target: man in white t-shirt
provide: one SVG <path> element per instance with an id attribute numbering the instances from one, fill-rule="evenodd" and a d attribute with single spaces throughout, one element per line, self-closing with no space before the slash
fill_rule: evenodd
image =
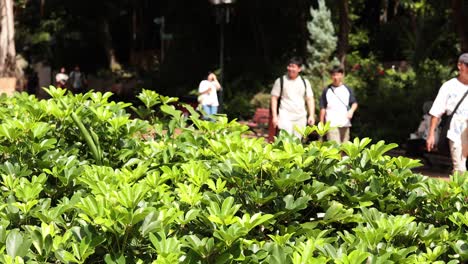
<path id="1" fill-rule="evenodd" d="M 289 60 L 287 68 L 287 75 L 278 78 L 275 82 L 271 92 L 271 106 L 272 122 L 273 126 L 284 130 L 301 138 L 302 136 L 299 132 L 294 129 L 296 125 L 300 129 L 304 128 L 307 124 L 313 125 L 315 121 L 314 116 L 314 107 L 313 93 L 309 81 L 299 75 L 302 69 L 302 60 L 299 58 L 293 58 Z"/>
<path id="2" fill-rule="evenodd" d="M 217 114 L 219 103 L 217 95 L 217 91 L 221 89 L 221 86 L 217 79 L 216 75 L 213 73 L 209 73 L 206 80 L 201 81 L 198 91 L 199 95 L 199 102 L 202 106 L 203 111 L 206 113 L 205 119 L 212 120 L 211 116 Z"/>
<path id="3" fill-rule="evenodd" d="M 352 90 L 343 84 L 344 72 L 342 67 L 334 67 L 331 71 L 332 84 L 325 88 L 320 99 L 320 123 L 330 122 L 331 128 L 327 134 L 327 140 L 343 143 L 349 141 L 350 137 L 351 120 L 358 106 L 356 99 Z"/>
<path id="4" fill-rule="evenodd" d="M 466 171 L 466 155 L 462 149 L 462 145 L 466 145 L 467 137 L 463 136 L 467 129 L 468 111 L 468 97 L 462 101 L 461 100 L 468 89 L 468 53 L 464 53 L 459 58 L 457 66 L 459 71 L 459 76 L 444 83 L 440 88 L 429 114 L 432 115 L 431 123 L 428 136 L 426 142 L 427 151 L 432 151 L 435 146 L 435 136 L 434 132 L 443 114 L 451 114 L 460 100 L 461 101 L 460 105 L 453 115 L 447 135 L 453 166 L 453 172 L 457 171 L 462 172 Z M 439 140 L 443 140 L 441 137 Z"/>

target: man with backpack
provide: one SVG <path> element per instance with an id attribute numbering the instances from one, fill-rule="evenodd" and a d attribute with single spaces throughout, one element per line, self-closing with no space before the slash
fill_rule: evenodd
<path id="1" fill-rule="evenodd" d="M 287 74 L 278 78 L 275 82 L 271 92 L 271 105 L 272 125 L 276 128 L 284 130 L 301 138 L 302 136 L 299 132 L 295 130 L 296 126 L 301 129 L 305 127 L 308 124 L 313 125 L 315 121 L 314 116 L 314 108 L 315 108 L 312 89 L 309 81 L 300 76 L 300 73 L 302 69 L 302 59 L 294 57 L 289 60 L 287 68 Z"/>
<path id="2" fill-rule="evenodd" d="M 351 119 L 358 106 L 356 99 L 352 90 L 343 83 L 344 73 L 344 69 L 338 66 L 330 70 L 332 81 L 332 83 L 323 90 L 320 100 L 320 123 L 330 122 L 330 129 L 327 134 L 327 140 L 342 143 L 349 141 L 350 135 Z"/>

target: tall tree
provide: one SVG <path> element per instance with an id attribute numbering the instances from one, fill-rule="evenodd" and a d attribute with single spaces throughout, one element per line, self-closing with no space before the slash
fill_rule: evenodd
<path id="1" fill-rule="evenodd" d="M 101 17 L 99 21 L 100 27 L 100 32 L 101 40 L 105 53 L 108 62 L 108 66 L 110 70 L 115 71 L 121 70 L 122 68 L 121 64 L 118 61 L 116 56 L 116 52 L 113 44 L 111 31 L 110 30 L 109 20 L 105 17 Z"/>
<path id="2" fill-rule="evenodd" d="M 319 5 L 318 9 L 311 8 L 310 10 L 312 19 L 307 25 L 309 32 L 312 37 L 308 45 L 308 49 L 310 56 L 307 62 L 310 69 L 309 73 L 316 78 L 319 77 L 320 87 L 324 86 L 325 79 L 328 76 L 327 71 L 331 63 L 331 56 L 335 51 L 337 38 L 335 35 L 335 31 L 331 19 L 331 12 L 326 6 L 324 0 L 319 0 Z"/>
<path id="3" fill-rule="evenodd" d="M 338 0 L 339 16 L 339 28 L 338 39 L 337 56 L 339 60 L 341 65 L 344 66 L 345 62 L 346 54 L 348 50 L 349 42 L 350 23 L 349 18 L 349 7 L 348 0 Z"/>
<path id="4" fill-rule="evenodd" d="M 14 14 L 13 9 L 14 5 L 13 0 L 0 0 L 0 77 L 15 77 L 16 61 L 16 52 L 14 34 L 15 34 L 14 25 Z"/>
<path id="5" fill-rule="evenodd" d="M 468 52 L 468 28 L 466 27 L 466 23 L 468 16 L 467 17 L 468 4 L 466 1 L 460 0 L 451 0 L 452 10 L 454 17 L 456 28 L 457 33 L 460 40 L 460 47 L 462 52 Z"/>

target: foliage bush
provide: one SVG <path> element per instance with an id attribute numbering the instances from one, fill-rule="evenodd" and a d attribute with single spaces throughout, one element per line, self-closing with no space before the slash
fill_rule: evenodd
<path id="1" fill-rule="evenodd" d="M 250 93 L 243 92 L 239 92 L 228 100 L 224 102 L 224 113 L 226 113 L 229 118 L 234 119 L 234 118 L 242 120 L 246 120 L 252 117 L 255 110 L 251 104 L 250 101 L 251 96 Z"/>
<path id="2" fill-rule="evenodd" d="M 271 96 L 269 93 L 263 92 L 259 92 L 254 95 L 250 101 L 250 105 L 251 104 L 253 108 L 269 108 L 270 106 L 270 102 Z"/>
<path id="3" fill-rule="evenodd" d="M 3 203 L 0 207 L 0 262 L 5 263 L 318 263 L 459 263 L 468 259 L 467 229 L 468 223 L 468 176 L 455 174 L 448 182 L 428 178 L 410 171 L 420 162 L 402 157 L 390 157 L 384 153 L 397 146 L 379 141 L 373 145 L 368 137 L 341 145 L 317 141 L 304 146 L 296 138 L 281 134 L 272 145 L 261 139 L 242 137 L 248 128 L 222 116 L 215 122 L 202 121 L 191 107 L 190 121 L 173 107 L 177 100 L 144 90 L 138 97 L 143 104 L 132 109 L 140 118 L 130 119 L 130 104 L 109 102 L 110 93 L 88 93 L 74 96 L 52 86 L 47 90 L 52 99 L 40 101 L 24 93 L 10 97 L 0 96 L 0 139 L 1 143 L 0 170 Z M 317 131 L 321 135 L 327 127 L 307 128 L 305 134 Z"/>

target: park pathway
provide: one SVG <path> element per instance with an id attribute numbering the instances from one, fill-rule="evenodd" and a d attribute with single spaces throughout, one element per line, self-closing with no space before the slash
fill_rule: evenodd
<path id="1" fill-rule="evenodd" d="M 451 173 L 451 167 L 450 169 L 451 162 L 449 157 L 444 157 L 439 155 L 429 154 L 428 153 L 424 154 L 426 158 L 409 156 L 407 155 L 404 149 L 398 148 L 387 152 L 391 156 L 403 156 L 414 159 L 419 159 L 423 165 L 423 166 L 413 169 L 412 171 L 429 177 L 442 179 L 444 180 L 448 180 Z"/>

